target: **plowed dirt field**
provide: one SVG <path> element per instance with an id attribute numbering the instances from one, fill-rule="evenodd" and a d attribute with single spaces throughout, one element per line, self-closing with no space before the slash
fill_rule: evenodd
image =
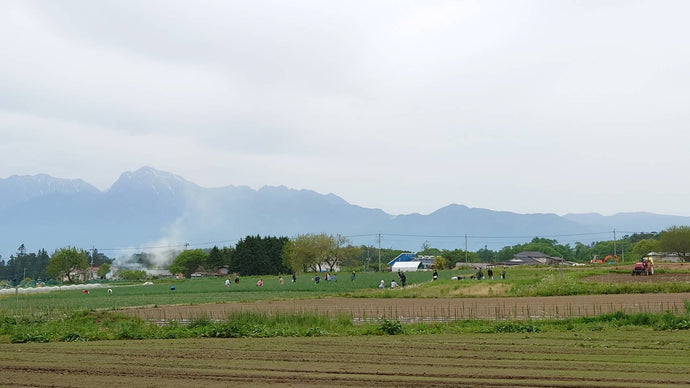
<path id="1" fill-rule="evenodd" d="M 615 330 L 591 332 L 474 334 L 293 338 L 188 339 L 144 341 L 105 341 L 90 343 L 0 344 L 0 385 L 4 387 L 230 387 L 482 387 L 674 387 L 690 385 L 690 343 L 686 331 L 655 332 L 648 329 Z"/>

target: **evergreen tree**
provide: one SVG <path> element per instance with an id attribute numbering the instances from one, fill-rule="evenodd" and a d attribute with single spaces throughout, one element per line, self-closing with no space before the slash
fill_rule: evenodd
<path id="1" fill-rule="evenodd" d="M 287 237 L 267 237 L 263 238 L 258 236 L 248 236 L 237 243 L 232 259 L 230 270 L 245 276 L 250 275 L 277 274 L 289 272 L 283 265 L 281 256 L 284 246 L 288 241 Z"/>
<path id="2" fill-rule="evenodd" d="M 204 266 L 208 270 L 215 271 L 225 265 L 225 261 L 223 256 L 223 252 L 215 245 L 209 252 L 207 259 L 207 261 Z"/>

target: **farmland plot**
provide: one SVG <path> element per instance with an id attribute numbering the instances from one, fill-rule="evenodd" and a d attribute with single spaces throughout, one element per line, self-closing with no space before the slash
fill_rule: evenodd
<path id="1" fill-rule="evenodd" d="M 426 386 L 559 387 L 653 387 L 690 385 L 690 339 L 686 332 L 672 331 L 658 332 L 642 328 L 615 330 L 566 332 L 389 336 L 246 339 L 196 339 L 141 341 L 102 341 L 91 343 L 0 344 L 0 367 L 3 386 L 93 387 L 99 385 L 114 387 L 148 386 L 153 387 L 203 386 L 208 387 L 243 386 L 383 386 L 410 387 Z"/>
<path id="2" fill-rule="evenodd" d="M 678 293 L 676 294 L 630 294 L 542 297 L 447 298 L 428 298 L 424 299 L 404 298 L 388 298 L 384 299 L 364 298 L 339 298 L 333 297 L 311 300 L 264 301 L 247 303 L 200 304 L 191 306 L 177 305 L 126 309 L 122 312 L 152 321 L 185 320 L 196 317 L 207 317 L 213 319 L 222 320 L 231 312 L 243 311 L 273 313 L 286 313 L 290 314 L 308 312 L 333 316 L 340 314 L 350 315 L 356 320 L 396 319 L 405 322 L 430 321 L 448 321 L 458 319 L 521 319 L 566 318 L 597 315 L 619 311 L 630 314 L 639 313 L 681 312 L 685 310 L 685 302 L 690 300 L 690 293 Z"/>

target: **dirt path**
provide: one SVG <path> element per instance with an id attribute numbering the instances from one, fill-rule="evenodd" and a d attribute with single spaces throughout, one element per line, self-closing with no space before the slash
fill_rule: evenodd
<path id="1" fill-rule="evenodd" d="M 690 301 L 690 292 L 676 294 L 630 294 L 518 298 L 514 297 L 420 299 L 400 298 L 377 299 L 373 298 L 328 298 L 309 300 L 267 301 L 248 303 L 205 304 L 190 306 L 168 306 L 135 308 L 123 310 L 128 314 L 137 316 L 150 320 L 161 321 L 174 320 L 183 321 L 197 317 L 205 317 L 222 320 L 232 311 L 248 311 L 272 313 L 297 313 L 304 312 L 334 315 L 341 313 L 351 315 L 357 320 L 370 320 L 382 318 L 397 319 L 407 322 L 420 321 L 436 321 L 460 319 L 514 319 L 537 318 L 560 318 L 584 316 L 590 316 L 619 311 L 627 313 L 672 311 L 677 312 L 684 311 L 686 301 Z"/>

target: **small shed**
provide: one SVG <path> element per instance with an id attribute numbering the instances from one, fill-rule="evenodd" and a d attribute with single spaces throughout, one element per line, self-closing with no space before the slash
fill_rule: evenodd
<path id="1" fill-rule="evenodd" d="M 398 262 L 394 263 L 391 269 L 393 272 L 402 271 L 402 272 L 417 271 L 423 268 L 422 262 L 418 261 L 408 261 L 406 262 Z"/>

